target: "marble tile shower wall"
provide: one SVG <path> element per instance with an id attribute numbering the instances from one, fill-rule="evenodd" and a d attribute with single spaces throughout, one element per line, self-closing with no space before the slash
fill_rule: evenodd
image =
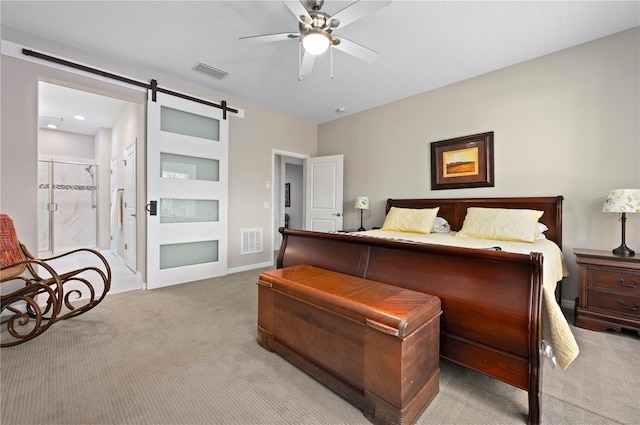
<path id="1" fill-rule="evenodd" d="M 38 210 L 38 236 L 39 242 L 38 251 L 51 252 L 55 255 L 78 248 L 95 248 L 97 231 L 97 189 L 96 185 L 97 165 L 51 161 L 39 161 Z M 50 223 L 50 214 L 53 219 Z"/>

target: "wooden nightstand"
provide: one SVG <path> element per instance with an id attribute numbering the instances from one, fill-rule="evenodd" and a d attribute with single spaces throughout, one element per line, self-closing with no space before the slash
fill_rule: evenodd
<path id="1" fill-rule="evenodd" d="M 613 255 L 610 251 L 605 251 L 581 249 L 573 249 L 579 269 L 579 296 L 576 300 L 575 315 L 575 325 L 586 329 L 597 330 L 613 329 L 619 332 L 623 328 L 634 330 L 640 335 L 640 254 L 632 257 L 622 257 Z"/>

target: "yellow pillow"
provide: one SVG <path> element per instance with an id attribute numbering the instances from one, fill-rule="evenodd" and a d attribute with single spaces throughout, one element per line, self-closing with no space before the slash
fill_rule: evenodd
<path id="1" fill-rule="evenodd" d="M 386 217 L 381 230 L 387 230 L 417 233 L 430 233 L 432 232 L 439 208 L 425 209 L 415 209 L 391 207 Z"/>
<path id="2" fill-rule="evenodd" d="M 462 228 L 455 236 L 461 237 L 524 242 L 535 242 L 537 233 L 537 223 L 539 219 L 543 214 L 543 211 L 523 209 L 513 209 L 491 208 L 469 207 L 467 211 Z"/>

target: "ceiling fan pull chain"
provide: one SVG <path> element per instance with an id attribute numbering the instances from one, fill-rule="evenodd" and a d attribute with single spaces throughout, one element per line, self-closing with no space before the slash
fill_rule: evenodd
<path id="1" fill-rule="evenodd" d="M 333 44 L 330 44 L 330 78 L 332 81 L 333 77 Z"/>

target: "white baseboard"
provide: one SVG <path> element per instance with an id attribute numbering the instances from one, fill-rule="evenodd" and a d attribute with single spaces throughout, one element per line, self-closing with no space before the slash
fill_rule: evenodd
<path id="1" fill-rule="evenodd" d="M 256 269 L 270 267 L 274 265 L 273 261 L 269 261 L 271 262 L 266 262 L 254 264 L 243 266 L 231 268 L 227 269 L 227 274 L 232 274 Z"/>

